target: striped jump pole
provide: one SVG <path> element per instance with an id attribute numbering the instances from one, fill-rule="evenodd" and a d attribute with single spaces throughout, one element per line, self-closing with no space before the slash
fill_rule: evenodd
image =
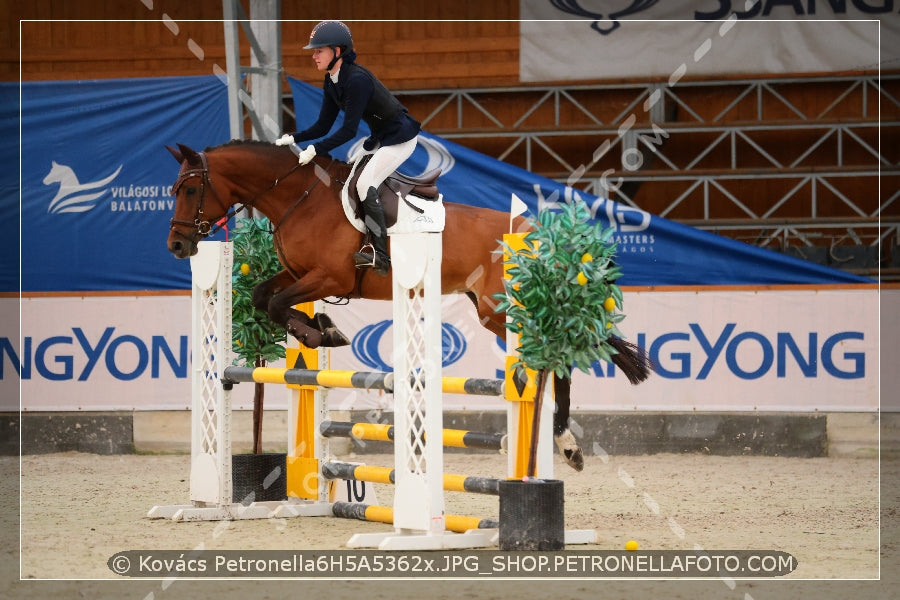
<path id="1" fill-rule="evenodd" d="M 394 426 L 387 424 L 324 421 L 320 426 L 320 434 L 325 437 L 332 438 L 343 438 L 350 437 L 361 440 L 394 442 Z M 505 449 L 506 434 L 496 434 L 454 429 L 443 429 L 443 445 L 450 447 L 495 450 L 500 451 Z"/>
<path id="2" fill-rule="evenodd" d="M 327 479 L 356 480 L 391 485 L 395 484 L 395 472 L 393 468 L 365 465 L 358 465 L 336 461 L 328 461 L 322 465 L 322 476 Z M 443 490 L 450 491 L 476 493 L 490 495 L 499 495 L 499 479 L 443 473 Z"/>
<path id="3" fill-rule="evenodd" d="M 312 385 L 331 388 L 375 389 L 394 392 L 394 373 L 339 370 L 327 370 L 293 369 L 269 367 L 230 366 L 225 369 L 222 380 L 225 385 L 244 382 L 285 384 L 296 385 Z M 441 382 L 442 392 L 450 394 L 482 395 L 503 396 L 505 392 L 505 381 L 500 379 L 487 379 L 460 377 L 442 377 Z"/>
<path id="4" fill-rule="evenodd" d="M 333 515 L 337 517 L 392 524 L 394 511 L 391 507 L 344 502 L 337 502 L 332 505 Z M 445 515 L 446 530 L 460 533 L 465 533 L 481 529 L 498 529 L 499 521 L 491 519 L 482 519 L 477 517 L 454 515 Z"/>
<path id="5" fill-rule="evenodd" d="M 245 382 L 302 385 L 312 385 L 335 388 L 378 389 L 388 391 L 393 391 L 393 373 L 368 372 L 341 370 L 317 370 L 262 367 L 230 366 L 224 370 L 223 384 Z"/>

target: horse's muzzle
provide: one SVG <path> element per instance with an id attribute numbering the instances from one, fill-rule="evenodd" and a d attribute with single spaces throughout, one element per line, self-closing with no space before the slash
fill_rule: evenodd
<path id="1" fill-rule="evenodd" d="M 190 243 L 178 238 L 168 240 L 168 249 L 175 257 L 180 259 L 189 258 L 197 253 L 197 248 L 196 244 Z"/>

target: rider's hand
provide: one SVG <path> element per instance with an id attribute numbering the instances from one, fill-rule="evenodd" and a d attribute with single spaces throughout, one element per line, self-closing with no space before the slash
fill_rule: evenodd
<path id="1" fill-rule="evenodd" d="M 284 134 L 282 137 L 275 141 L 275 146 L 288 146 L 294 143 L 294 137 L 289 134 Z"/>
<path id="2" fill-rule="evenodd" d="M 363 142 L 363 148 L 368 152 L 375 150 L 379 145 L 379 141 L 374 136 L 370 136 Z"/>
<path id="3" fill-rule="evenodd" d="M 311 145 L 302 151 L 301 151 L 298 157 L 298 161 L 300 165 L 305 165 L 309 163 L 316 155 L 315 146 Z"/>

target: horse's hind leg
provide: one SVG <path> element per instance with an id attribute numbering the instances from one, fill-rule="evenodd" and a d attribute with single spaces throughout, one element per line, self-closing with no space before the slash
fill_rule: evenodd
<path id="1" fill-rule="evenodd" d="M 553 429 L 554 439 L 560 452 L 567 464 L 577 471 L 582 471 L 584 467 L 584 460 L 583 453 L 568 425 L 570 405 L 570 386 L 571 382 L 569 378 L 564 378 L 554 375 L 554 387 L 556 407 L 553 420 Z"/>
<path id="2" fill-rule="evenodd" d="M 570 379 L 554 376 L 554 392 L 556 406 L 553 421 L 553 431 L 555 443 L 567 464 L 578 471 L 582 471 L 584 467 L 584 461 L 583 452 L 568 426 L 570 406 Z M 505 328 L 503 324 L 505 320 L 505 315 L 494 312 L 488 296 L 483 296 L 487 301 L 480 303 L 476 294 L 472 292 L 465 293 L 475 305 L 483 326 L 501 338 L 505 338 Z"/>

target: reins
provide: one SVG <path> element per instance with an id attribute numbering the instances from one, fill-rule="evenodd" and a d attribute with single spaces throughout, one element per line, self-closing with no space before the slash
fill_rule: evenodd
<path id="1" fill-rule="evenodd" d="M 316 177 L 316 179 L 308 189 L 304 191 L 301 195 L 285 212 L 277 224 L 276 223 L 272 230 L 273 235 L 278 232 L 281 226 L 292 212 L 304 201 L 322 180 L 322 177 Z M 333 157 L 324 171 L 326 176 L 336 160 Z M 257 198 L 266 192 L 274 188 L 280 180 L 276 180 L 274 184 L 268 189 L 256 196 Z M 292 173 L 300 166 L 299 163 L 284 177 L 288 176 Z"/>
<path id="2" fill-rule="evenodd" d="M 276 252 L 279 256 L 282 264 L 288 272 L 295 280 L 300 279 L 300 276 L 289 266 L 279 233 L 279 229 L 293 212 L 310 194 L 323 179 L 321 176 L 317 176 L 315 180 L 284 213 L 278 222 L 273 227 L 271 231 L 276 248 Z M 326 176 L 336 160 L 333 157 L 325 171 Z M 289 176 L 299 166 L 299 162 L 288 174 Z M 274 189 L 274 185 L 270 189 Z M 275 185 L 277 185 L 277 179 Z"/>

